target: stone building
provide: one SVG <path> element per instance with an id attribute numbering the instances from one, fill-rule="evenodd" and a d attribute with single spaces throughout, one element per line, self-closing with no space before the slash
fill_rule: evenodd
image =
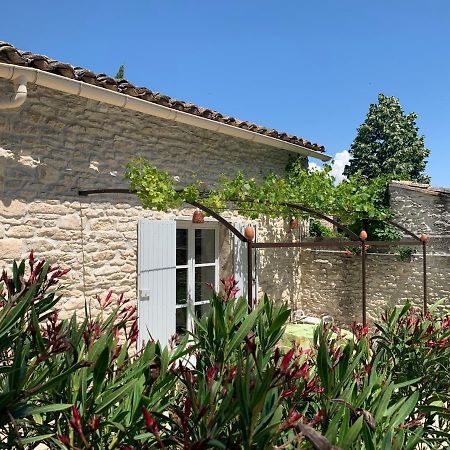
<path id="1" fill-rule="evenodd" d="M 154 337 L 165 340 L 178 328 L 191 326 L 189 303 L 199 315 L 206 307 L 206 283 L 211 282 L 218 288 L 220 275 L 237 272 L 243 289 L 245 275 L 241 268 L 239 244 L 214 220 L 195 227 L 191 221 L 193 209 L 185 208 L 164 214 L 143 209 L 135 197 L 128 194 L 111 194 L 80 197 L 79 190 L 128 188 L 123 173 L 130 158 L 143 155 L 159 168 L 188 181 L 196 174 L 212 185 L 223 172 L 231 177 L 238 169 L 250 176 L 259 177 L 270 172 L 283 173 L 290 157 L 314 158 L 328 160 L 323 147 L 300 138 L 237 119 L 133 85 L 125 80 L 116 81 L 110 77 L 56 61 L 44 56 L 20 51 L 7 43 L 0 43 L 0 267 L 9 267 L 12 259 L 24 258 L 32 248 L 37 257 L 49 259 L 71 268 L 61 309 L 68 314 L 76 310 L 83 314 L 85 302 L 110 290 L 137 299 L 142 337 L 150 329 Z M 298 268 L 298 251 L 266 251 L 258 256 L 259 289 L 268 293 L 275 300 L 288 301 L 295 310 L 300 300 L 300 272 Z M 288 228 L 284 222 L 257 223 L 258 240 L 273 239 Z M 245 222 L 231 210 L 223 214 L 241 227 Z"/>

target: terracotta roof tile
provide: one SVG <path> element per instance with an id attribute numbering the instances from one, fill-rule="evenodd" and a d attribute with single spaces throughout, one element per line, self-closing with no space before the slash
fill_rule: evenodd
<path id="1" fill-rule="evenodd" d="M 319 152 L 325 152 L 324 146 L 308 141 L 296 136 L 237 119 L 206 108 L 200 107 L 188 102 L 178 100 L 143 87 L 138 87 L 126 80 L 117 80 L 103 73 L 97 74 L 91 71 L 54 60 L 46 56 L 22 51 L 7 43 L 0 41 L 0 62 L 39 69 L 77 80 L 111 90 L 119 92 L 180 111 L 199 116 L 268 136 Z"/>

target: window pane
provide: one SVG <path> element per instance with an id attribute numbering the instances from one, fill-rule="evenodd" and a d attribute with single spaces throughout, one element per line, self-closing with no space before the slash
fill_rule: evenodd
<path id="1" fill-rule="evenodd" d="M 185 304 L 187 300 L 188 291 L 187 290 L 187 269 L 177 269 L 176 272 L 176 303 L 179 304 Z"/>
<path id="2" fill-rule="evenodd" d="M 177 335 L 181 336 L 185 334 L 185 331 L 187 327 L 187 308 L 179 308 L 177 309 L 176 310 L 176 331 Z"/>
<path id="3" fill-rule="evenodd" d="M 210 305 L 208 304 L 202 304 L 204 305 L 199 305 L 195 306 L 195 313 L 198 319 L 199 318 L 200 318 L 209 311 Z"/>
<path id="4" fill-rule="evenodd" d="M 195 264 L 206 263 L 215 263 L 215 229 L 196 229 L 195 232 Z"/>
<path id="5" fill-rule="evenodd" d="M 208 287 L 207 283 L 211 283 L 214 287 L 215 283 L 215 266 L 211 267 L 205 267 L 195 268 L 195 302 L 201 301 L 208 300 L 212 293 L 210 287 Z"/>
<path id="6" fill-rule="evenodd" d="M 187 243 L 188 229 L 176 229 L 176 265 L 187 265 Z"/>

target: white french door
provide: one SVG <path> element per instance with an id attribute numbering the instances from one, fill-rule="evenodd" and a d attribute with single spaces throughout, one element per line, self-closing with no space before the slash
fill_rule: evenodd
<path id="1" fill-rule="evenodd" d="M 219 265 L 218 224 L 214 222 L 199 224 L 188 222 L 177 222 L 176 231 L 176 334 L 181 335 L 187 331 L 193 331 L 194 326 L 193 313 L 199 318 L 209 310 L 209 299 L 212 293 L 209 286 L 212 285 L 214 289 L 218 291 L 219 275 Z"/>

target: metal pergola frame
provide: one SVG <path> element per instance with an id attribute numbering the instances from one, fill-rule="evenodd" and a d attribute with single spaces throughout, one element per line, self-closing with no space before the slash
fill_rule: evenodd
<path id="1" fill-rule="evenodd" d="M 367 285 L 366 262 L 366 245 L 382 248 L 401 246 L 422 246 L 423 260 L 423 311 L 426 312 L 428 308 L 427 289 L 427 239 L 417 235 L 401 225 L 390 220 L 385 221 L 413 238 L 388 241 L 370 241 L 363 239 L 343 224 L 333 218 L 326 215 L 321 212 L 296 203 L 284 202 L 273 205 L 284 207 L 304 213 L 326 221 L 343 230 L 350 239 L 350 243 L 360 246 L 362 280 L 361 284 L 362 302 L 362 324 L 367 325 Z M 267 248 L 341 248 L 349 246 L 349 241 L 300 242 L 254 242 L 239 231 L 227 220 L 217 212 L 196 200 L 187 204 L 201 210 L 215 219 L 225 227 L 241 241 L 247 245 L 247 299 L 249 310 L 253 309 L 254 305 L 253 290 L 253 272 L 252 251 Z M 85 196 L 99 194 L 137 194 L 129 189 L 93 189 L 91 190 L 79 190 L 78 195 Z M 255 203 L 255 199 L 247 198 L 245 199 L 232 199 L 229 203 Z M 265 203 L 270 205 L 270 201 Z"/>

